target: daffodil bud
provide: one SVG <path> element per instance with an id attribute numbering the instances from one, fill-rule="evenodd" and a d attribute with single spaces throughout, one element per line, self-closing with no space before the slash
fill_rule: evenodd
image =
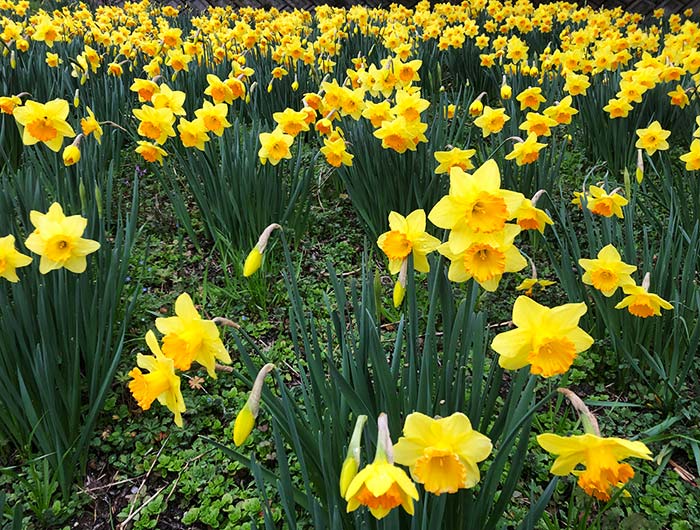
<path id="1" fill-rule="evenodd" d="M 244 265 L 243 269 L 243 273 L 244 277 L 248 277 L 255 273 L 260 267 L 262 263 L 262 254 L 256 246 L 251 250 L 246 259 Z"/>
<path id="2" fill-rule="evenodd" d="M 292 90 L 296 92 L 297 91 L 299 87 L 299 83 L 295 75 L 295 78 L 291 86 Z"/>
<path id="3" fill-rule="evenodd" d="M 267 246 L 269 238 L 275 229 L 281 228 L 280 224 L 273 223 L 264 230 L 255 246 L 248 255 L 245 261 L 243 271 L 244 277 L 248 277 L 255 273 L 260 267 L 262 263 L 262 256 Z"/>
<path id="4" fill-rule="evenodd" d="M 10 64 L 12 69 L 15 69 L 16 67 L 16 58 L 15 51 L 13 50 L 10 55 Z"/>
<path id="5" fill-rule="evenodd" d="M 267 87 L 267 92 L 270 93 L 272 92 L 273 85 L 272 84 L 272 80 L 271 80 Z"/>
<path id="6" fill-rule="evenodd" d="M 81 156 L 81 152 L 79 146 L 83 136 L 81 133 L 75 139 L 71 145 L 67 146 L 64 150 L 62 154 L 63 161 L 66 167 L 76 164 L 80 160 Z"/>
<path id="7" fill-rule="evenodd" d="M 398 277 L 394 287 L 393 294 L 393 299 L 394 307 L 397 308 L 401 305 L 405 296 L 405 288 L 407 280 L 408 259 L 404 259 L 402 263 L 400 268 Z"/>
<path id="8" fill-rule="evenodd" d="M 255 421 L 258 414 L 261 395 L 264 380 L 268 373 L 275 368 L 274 364 L 269 363 L 264 365 L 257 375 L 247 402 L 238 414 L 234 422 L 233 440 L 237 447 L 245 443 L 255 425 Z"/>
<path id="9" fill-rule="evenodd" d="M 501 99 L 507 100 L 511 98 L 512 96 L 512 88 L 507 84 L 506 80 L 506 76 L 505 75 L 503 76 L 502 85 L 500 91 Z"/>
<path id="10" fill-rule="evenodd" d="M 394 286 L 393 295 L 393 299 L 394 307 L 396 308 L 400 307 L 402 303 L 405 296 L 405 287 L 401 283 L 401 282 L 397 280 Z"/>
<path id="11" fill-rule="evenodd" d="M 367 415 L 360 415 L 357 419 L 346 457 L 341 470 L 339 486 L 341 496 L 344 497 L 350 483 L 357 473 L 360 462 L 361 436 L 364 425 L 367 419 Z"/>
<path id="12" fill-rule="evenodd" d="M 474 100 L 476 101 L 472 102 L 469 108 L 469 112 L 471 116 L 480 116 L 483 111 L 483 104 L 478 100 Z"/>
<path id="13" fill-rule="evenodd" d="M 642 183 L 644 174 L 644 169 L 643 154 L 642 149 L 637 149 L 637 161 L 635 174 L 637 182 L 640 184 Z"/>
<path id="14" fill-rule="evenodd" d="M 80 102 L 79 93 L 79 89 L 76 89 L 74 93 L 74 97 L 73 102 L 75 108 L 77 108 L 79 106 Z"/>

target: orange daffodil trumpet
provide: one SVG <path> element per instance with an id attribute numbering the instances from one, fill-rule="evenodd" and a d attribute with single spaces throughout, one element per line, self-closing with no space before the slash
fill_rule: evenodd
<path id="1" fill-rule="evenodd" d="M 490 347 L 499 354 L 499 365 L 505 369 L 516 370 L 529 365 L 531 373 L 541 375 L 546 378 L 565 373 L 570 368 L 578 354 L 589 349 L 595 340 L 578 327 L 579 320 L 587 310 L 585 303 L 574 303 L 552 308 L 545 307 L 525 296 L 521 296 L 516 299 L 513 309 L 512 319 L 516 329 L 497 334 Z"/>
<path id="2" fill-rule="evenodd" d="M 585 434 L 566 437 L 551 433 L 545 433 L 537 436 L 537 442 L 543 449 L 557 456 L 550 473 L 559 476 L 565 476 L 571 474 L 578 477 L 578 485 L 590 496 L 602 501 L 609 501 L 614 488 L 622 488 L 634 475 L 634 471 L 630 465 L 621 461 L 631 457 L 647 460 L 652 460 L 651 452 L 643 442 L 627 440 L 613 437 L 609 438 L 602 437 L 595 418 L 578 396 L 566 389 L 559 389 L 560 392 L 566 395 L 580 414 L 584 426 Z M 584 469 L 576 469 L 581 465 Z"/>
<path id="3" fill-rule="evenodd" d="M 186 409 L 183 397 L 180 390 L 180 379 L 175 373 L 173 359 L 166 357 L 159 347 L 155 334 L 149 330 L 146 335 L 146 342 L 153 355 L 149 356 L 138 354 L 137 359 L 138 368 L 133 369 L 128 373 L 132 380 L 129 384 L 129 388 L 136 401 L 143 410 L 148 410 L 153 402 L 157 399 L 160 403 L 165 405 L 174 415 L 174 422 L 181 428 L 183 424 L 182 414 Z M 143 374 L 139 368 L 147 369 L 149 374 Z"/>
<path id="4" fill-rule="evenodd" d="M 267 363 L 259 371 L 254 382 L 252 389 L 244 407 L 240 410 L 235 419 L 234 424 L 233 435 L 234 443 L 238 446 L 243 445 L 248 438 L 255 424 L 255 421 L 259 412 L 260 402 L 265 378 L 276 366 L 271 363 Z"/>
<path id="5" fill-rule="evenodd" d="M 351 512 L 365 505 L 376 519 L 382 519 L 393 509 L 400 506 L 411 516 L 414 512 L 414 501 L 418 499 L 418 492 L 415 486 L 403 470 L 394 465 L 393 449 L 386 414 L 382 413 L 378 419 L 378 433 L 377 446 L 374 461 L 366 466 L 353 477 L 346 490 L 344 497 L 347 502 L 347 512 Z"/>
<path id="6" fill-rule="evenodd" d="M 455 493 L 460 489 L 473 487 L 480 481 L 480 473 L 477 464 L 488 457 L 492 449 L 492 444 L 488 437 L 472 429 L 470 421 L 464 414 L 457 412 L 448 417 L 435 419 L 415 411 L 407 417 L 403 429 L 403 435 L 394 448 L 395 461 L 402 465 L 408 466 L 413 479 L 424 486 L 426 491 L 438 495 L 445 493 Z"/>

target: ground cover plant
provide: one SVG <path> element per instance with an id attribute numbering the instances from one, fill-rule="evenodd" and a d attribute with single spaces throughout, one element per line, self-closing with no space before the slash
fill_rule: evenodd
<path id="1" fill-rule="evenodd" d="M 639 14 L 569 4 L 471 0 L 458 5 L 420 3 L 414 8 L 317 7 L 314 11 L 215 7 L 199 12 L 143 1 L 116 7 L 0 0 L 0 528 L 448 528 L 479 529 L 632 528 L 685 530 L 700 526 L 700 437 L 698 387 L 700 328 L 700 21 L 696 12 Z"/>

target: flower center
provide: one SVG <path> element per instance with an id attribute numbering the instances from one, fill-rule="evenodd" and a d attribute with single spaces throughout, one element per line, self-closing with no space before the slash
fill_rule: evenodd
<path id="1" fill-rule="evenodd" d="M 539 230 L 539 224 L 536 218 L 522 218 L 517 220 L 517 224 L 524 230 Z"/>
<path id="2" fill-rule="evenodd" d="M 655 315 L 655 309 L 646 296 L 637 296 L 634 302 L 628 306 L 628 311 L 635 316 L 645 318 Z"/>
<path id="3" fill-rule="evenodd" d="M 27 128 L 31 136 L 43 142 L 49 141 L 55 138 L 57 134 L 57 130 L 53 125 L 51 120 L 45 116 L 44 117 L 34 120 L 27 125 Z"/>
<path id="4" fill-rule="evenodd" d="M 355 497 L 359 503 L 373 509 L 381 509 L 390 510 L 400 505 L 402 497 L 401 490 L 397 484 L 394 481 L 386 492 L 378 496 L 373 495 L 369 489 L 363 484 L 361 488 L 355 496 Z"/>
<path id="5" fill-rule="evenodd" d="M 0 274 L 6 271 L 7 263 L 5 257 L 0 257 Z"/>
<path id="6" fill-rule="evenodd" d="M 591 279 L 592 283 L 595 288 L 604 292 L 607 291 L 614 290 L 618 284 L 618 275 L 613 271 L 605 268 L 601 268 L 591 273 Z"/>
<path id="7" fill-rule="evenodd" d="M 593 455 L 588 454 L 586 460 L 586 465 L 587 469 L 580 474 L 578 480 L 579 486 L 589 495 L 603 501 L 609 500 L 612 487 L 620 487 L 634 476 L 634 471 L 629 464 L 617 462 L 612 454 L 603 450 Z"/>
<path id="8" fill-rule="evenodd" d="M 156 124 L 152 122 L 146 122 L 142 122 L 140 129 L 143 131 L 143 135 L 151 139 L 156 140 L 161 136 L 161 128 Z"/>
<path id="9" fill-rule="evenodd" d="M 456 493 L 458 489 L 466 487 L 467 469 L 456 454 L 452 452 L 439 449 L 428 448 L 424 450 L 424 456 L 420 457 L 416 462 L 413 472 L 418 482 L 423 483 L 426 491 L 439 495 L 443 493 Z"/>
<path id="10" fill-rule="evenodd" d="M 404 152 L 407 148 L 408 144 L 406 138 L 400 135 L 396 134 L 390 134 L 384 138 L 384 141 L 389 147 L 398 152 Z"/>
<path id="11" fill-rule="evenodd" d="M 144 410 L 148 410 L 155 399 L 161 394 L 170 388 L 170 384 L 167 375 L 163 373 L 155 372 L 143 374 L 139 368 L 134 368 L 128 373 L 133 379 L 129 384 L 129 388 L 138 404 Z"/>
<path id="12" fill-rule="evenodd" d="M 65 238 L 65 235 L 57 235 L 50 239 L 47 244 L 45 255 L 49 260 L 60 263 L 67 261 L 72 256 L 73 244 Z"/>
<path id="13" fill-rule="evenodd" d="M 467 222 L 469 227 L 476 232 L 489 233 L 503 229 L 507 218 L 507 208 L 505 202 L 501 197 L 485 192 L 480 192 L 472 206 L 471 210 L 467 210 Z"/>
<path id="14" fill-rule="evenodd" d="M 577 354 L 573 342 L 565 337 L 546 337 L 529 354 L 527 359 L 531 366 L 531 373 L 541 375 L 544 377 L 550 377 L 554 375 L 565 373 L 571 366 Z"/>
<path id="15" fill-rule="evenodd" d="M 503 252 L 489 245 L 483 244 L 473 244 L 466 251 L 464 257 L 464 265 L 466 270 L 479 282 L 485 282 L 503 274 L 505 270 L 505 256 Z"/>
<path id="16" fill-rule="evenodd" d="M 382 249 L 390 260 L 403 260 L 412 252 L 412 242 L 407 238 L 405 234 L 396 230 L 392 230 L 386 237 L 383 244 Z"/>
<path id="17" fill-rule="evenodd" d="M 595 201 L 595 204 L 592 205 L 591 211 L 596 214 L 608 217 L 612 216 L 613 212 L 613 203 L 612 199 L 608 198 L 604 198 Z"/>
<path id="18" fill-rule="evenodd" d="M 269 151 L 272 158 L 276 159 L 280 159 L 284 157 L 288 153 L 288 149 L 285 143 L 280 141 L 272 144 L 272 145 Z"/>
<path id="19" fill-rule="evenodd" d="M 218 117 L 214 116 L 204 116 L 204 125 L 209 131 L 213 131 L 217 130 L 221 128 L 221 121 Z"/>

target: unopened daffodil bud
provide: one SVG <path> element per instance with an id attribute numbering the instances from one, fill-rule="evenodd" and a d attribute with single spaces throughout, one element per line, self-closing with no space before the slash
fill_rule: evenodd
<path id="1" fill-rule="evenodd" d="M 407 279 L 408 259 L 404 259 L 402 263 L 400 268 L 398 277 L 394 287 L 393 295 L 393 299 L 394 307 L 397 308 L 401 305 L 405 296 L 405 288 Z"/>
<path id="2" fill-rule="evenodd" d="M 500 91 L 501 99 L 507 100 L 511 98 L 512 96 L 512 88 L 507 84 L 505 75 L 503 78 L 502 85 Z"/>
<path id="3" fill-rule="evenodd" d="M 251 250 L 246 259 L 244 265 L 243 269 L 243 273 L 244 277 L 248 277 L 255 273 L 260 267 L 262 263 L 262 254 L 256 246 Z"/>
<path id="4" fill-rule="evenodd" d="M 79 134 L 73 142 L 73 143 L 65 148 L 62 154 L 63 161 L 66 167 L 71 166 L 75 164 L 80 160 L 81 156 L 81 152 L 79 146 L 83 136 L 82 134 Z"/>
<path id="5" fill-rule="evenodd" d="M 275 229 L 281 228 L 280 224 L 273 223 L 264 230 L 255 246 L 248 255 L 244 263 L 243 272 L 244 277 L 248 277 L 255 273 L 260 267 L 262 263 L 262 257 L 272 233 Z"/>
<path id="6" fill-rule="evenodd" d="M 264 365 L 257 375 L 247 402 L 238 414 L 234 422 L 234 427 L 233 438 L 236 446 L 241 446 L 246 441 L 253 429 L 259 410 L 261 396 L 264 380 L 268 373 L 275 368 L 275 364 L 269 363 Z"/>
<path id="7" fill-rule="evenodd" d="M 341 471 L 339 486 L 341 496 L 344 497 L 350 483 L 356 475 L 359 468 L 360 460 L 361 438 L 363 428 L 367 419 L 367 415 L 361 415 L 357 418 L 353 433 Z"/>
<path id="8" fill-rule="evenodd" d="M 394 286 L 393 295 L 393 299 L 394 307 L 396 308 L 400 307 L 402 303 L 405 296 L 405 288 L 398 279 Z"/>
<path id="9" fill-rule="evenodd" d="M 74 107 L 76 108 L 79 106 L 80 102 L 79 93 L 79 89 L 76 89 L 74 93 L 74 97 L 73 102 Z"/>
<path id="10" fill-rule="evenodd" d="M 482 92 L 470 105 L 468 110 L 470 115 L 474 117 L 478 117 L 482 114 L 484 106 L 481 100 L 486 93 L 487 92 Z"/>
<path id="11" fill-rule="evenodd" d="M 12 69 L 15 69 L 16 67 L 16 58 L 15 51 L 13 50 L 10 55 L 10 64 Z"/>
<path id="12" fill-rule="evenodd" d="M 644 169 L 643 154 L 642 149 L 637 149 L 637 161 L 635 174 L 637 182 L 640 184 L 642 183 L 644 175 Z"/>

